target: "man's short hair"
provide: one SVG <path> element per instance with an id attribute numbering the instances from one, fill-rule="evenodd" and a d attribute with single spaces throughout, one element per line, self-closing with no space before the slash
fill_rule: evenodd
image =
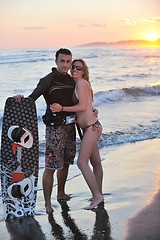
<path id="1" fill-rule="evenodd" d="M 70 55 L 72 56 L 72 54 L 70 50 L 65 48 L 61 48 L 56 52 L 55 57 L 57 61 L 58 59 L 59 54 Z"/>

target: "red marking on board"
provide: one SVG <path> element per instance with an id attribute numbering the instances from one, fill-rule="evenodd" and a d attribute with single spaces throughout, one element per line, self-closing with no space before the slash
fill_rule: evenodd
<path id="1" fill-rule="evenodd" d="M 24 172 L 12 172 L 12 183 L 13 183 L 17 182 L 25 178 L 25 176 Z"/>
<path id="2" fill-rule="evenodd" d="M 13 142 L 12 145 L 12 150 L 13 154 L 15 154 L 18 147 L 22 147 L 21 148 L 23 147 L 18 144 Z"/>

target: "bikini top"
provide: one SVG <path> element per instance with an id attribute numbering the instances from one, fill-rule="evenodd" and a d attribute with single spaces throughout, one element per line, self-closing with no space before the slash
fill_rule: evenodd
<path id="1" fill-rule="evenodd" d="M 74 105 L 79 103 L 78 95 L 76 89 L 75 87 L 75 89 L 72 96 L 72 101 Z M 89 101 L 92 105 L 93 99 L 92 101 L 92 96 L 90 93 Z"/>
<path id="2" fill-rule="evenodd" d="M 73 93 L 72 100 L 74 104 L 80 103 L 79 102 L 78 96 L 76 90 L 76 88 Z"/>

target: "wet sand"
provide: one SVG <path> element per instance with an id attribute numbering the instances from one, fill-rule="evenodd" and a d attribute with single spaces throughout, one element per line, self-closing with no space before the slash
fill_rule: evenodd
<path id="1" fill-rule="evenodd" d="M 53 203 L 54 213 L 49 216 L 45 213 L 43 195 L 41 189 L 38 193 L 36 211 L 36 215 L 34 219 L 30 218 L 18 219 L 9 223 L 4 221 L 2 215 L 2 203 L 0 206 L 0 240 L 36 240 L 47 239 L 45 240 L 56 239 L 77 239 L 132 240 L 160 240 L 160 234 L 159 226 L 160 220 L 160 196 L 159 187 L 160 153 L 160 139 L 145 141 L 136 143 L 101 149 L 102 162 L 104 171 L 104 177 L 103 190 L 105 202 L 93 211 L 87 211 L 82 209 L 89 204 L 90 193 L 86 184 L 81 174 L 74 178 L 67 181 L 66 192 L 72 194 L 72 198 L 68 201 L 57 202 L 56 197 L 56 188 L 54 189 L 52 201 Z M 71 166 L 70 176 L 76 170 L 77 166 Z"/>

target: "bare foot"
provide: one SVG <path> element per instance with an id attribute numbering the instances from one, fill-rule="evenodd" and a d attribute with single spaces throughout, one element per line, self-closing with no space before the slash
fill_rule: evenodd
<path id="1" fill-rule="evenodd" d="M 65 194 L 58 194 L 57 196 L 57 200 L 66 200 L 66 201 L 70 199 L 72 197 L 70 195 L 63 193 Z"/>
<path id="2" fill-rule="evenodd" d="M 104 200 L 103 196 L 99 196 L 101 197 L 95 198 L 96 197 L 92 198 L 92 200 L 91 204 L 87 207 L 84 208 L 84 210 L 91 210 L 98 206 L 98 205 L 104 201 Z"/>
<path id="3" fill-rule="evenodd" d="M 49 206 L 45 206 L 46 210 L 47 215 L 48 214 L 52 214 L 54 210 L 53 209 L 50 204 Z"/>

